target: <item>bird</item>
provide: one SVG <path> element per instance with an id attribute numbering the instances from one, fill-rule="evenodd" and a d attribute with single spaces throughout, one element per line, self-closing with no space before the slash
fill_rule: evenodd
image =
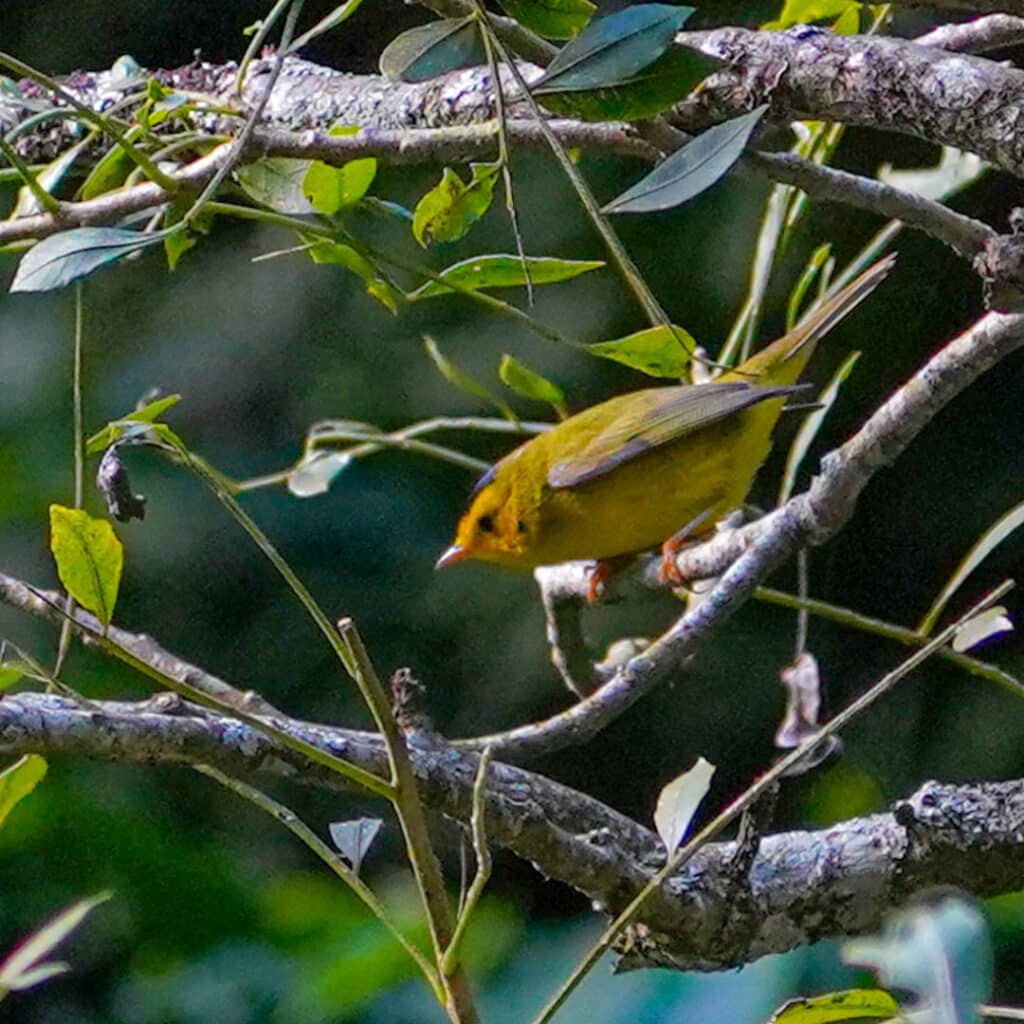
<path id="1" fill-rule="evenodd" d="M 894 256 L 876 262 L 802 319 L 791 331 L 710 383 L 661 386 L 624 393 L 575 414 L 524 443 L 499 460 L 479 478 L 450 545 L 437 560 L 436 569 L 471 559 L 519 571 L 572 560 L 595 560 L 604 567 L 663 544 L 663 578 L 672 580 L 673 556 L 685 540 L 695 540 L 712 530 L 716 522 L 743 504 L 770 449 L 770 435 L 789 397 L 803 388 L 796 383 L 820 339 L 876 289 L 893 267 Z"/>

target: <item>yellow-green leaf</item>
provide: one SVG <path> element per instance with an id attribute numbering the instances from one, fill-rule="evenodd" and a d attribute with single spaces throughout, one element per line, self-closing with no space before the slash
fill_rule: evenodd
<path id="1" fill-rule="evenodd" d="M 588 0 L 499 0 L 501 7 L 522 25 L 543 36 L 555 39 L 569 39 L 576 35 L 584 28 L 597 8 Z"/>
<path id="2" fill-rule="evenodd" d="M 398 296 L 384 275 L 365 257 L 350 245 L 323 240 L 315 243 L 309 251 L 314 263 L 341 265 L 362 279 L 369 294 L 376 299 L 394 314 L 398 314 Z"/>
<path id="3" fill-rule="evenodd" d="M 11 810 L 23 799 L 30 794 L 47 773 L 47 763 L 44 758 L 35 754 L 29 754 L 22 757 L 12 765 L 0 773 L 0 826 L 2 826 Z"/>
<path id="4" fill-rule="evenodd" d="M 548 403 L 562 416 L 566 415 L 565 397 L 563 391 L 556 385 L 509 354 L 504 354 L 499 367 L 499 377 L 505 385 L 523 397 Z"/>
<path id="5" fill-rule="evenodd" d="M 302 183 L 303 192 L 314 208 L 321 213 L 330 216 L 359 202 L 368 190 L 376 174 L 377 162 L 375 158 L 352 160 L 340 166 L 333 166 L 320 161 L 311 161 Z M 358 134 L 360 127 L 351 125 L 334 125 L 328 133 L 333 136 L 349 136 Z"/>
<path id="6" fill-rule="evenodd" d="M 784 1004 L 770 1019 L 769 1024 L 833 1024 L 867 1018 L 878 1021 L 890 1020 L 900 1014 L 899 1005 L 887 991 L 879 989 L 856 989 L 830 993 L 815 997 L 794 999 Z"/>
<path id="7" fill-rule="evenodd" d="M 472 181 L 467 185 L 452 168 L 445 168 L 440 182 L 421 198 L 414 211 L 413 234 L 422 247 L 426 247 L 432 242 L 450 242 L 462 238 L 489 207 L 500 168 L 500 163 L 472 163 Z"/>
<path id="8" fill-rule="evenodd" d="M 782 30 L 797 24 L 809 24 L 820 21 L 831 21 L 841 17 L 851 8 L 858 9 L 860 0 L 786 0 L 779 18 L 765 23 L 761 27 L 765 30 Z"/>
<path id="9" fill-rule="evenodd" d="M 451 293 L 458 287 L 464 289 L 502 288 L 524 286 L 527 282 L 527 271 L 532 286 L 561 282 L 604 266 L 604 261 L 566 260 L 549 257 L 522 257 L 510 254 L 487 254 L 460 261 L 442 270 L 439 275 L 440 280 L 430 280 L 407 296 L 411 302 Z"/>
<path id="10" fill-rule="evenodd" d="M 651 376 L 678 379 L 684 375 L 691 359 L 690 353 L 697 347 L 696 341 L 684 328 L 674 325 L 671 330 L 663 326 L 652 327 L 618 339 L 589 345 L 587 350 L 597 356 L 618 362 Z"/>
<path id="11" fill-rule="evenodd" d="M 123 565 L 123 549 L 110 523 L 106 520 L 93 518 L 84 510 L 55 505 L 50 505 L 51 546 L 60 579 L 67 591 L 80 605 L 93 613 L 105 627 L 110 623 L 116 602 Z"/>

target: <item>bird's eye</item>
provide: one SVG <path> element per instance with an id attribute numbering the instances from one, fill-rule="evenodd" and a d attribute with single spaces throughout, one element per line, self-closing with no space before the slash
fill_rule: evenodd
<path id="1" fill-rule="evenodd" d="M 488 515 L 483 515 L 478 521 L 479 529 L 483 532 L 490 533 L 494 531 L 494 521 L 492 516 Z"/>
<path id="2" fill-rule="evenodd" d="M 521 520 L 517 520 L 517 529 L 520 534 L 526 533 L 526 524 Z"/>

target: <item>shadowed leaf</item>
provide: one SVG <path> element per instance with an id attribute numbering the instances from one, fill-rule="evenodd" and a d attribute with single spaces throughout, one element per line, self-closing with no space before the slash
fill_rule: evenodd
<path id="1" fill-rule="evenodd" d="M 444 19 L 411 29 L 397 36 L 382 52 L 379 64 L 382 74 L 388 78 L 409 83 L 422 82 L 451 71 L 484 63 L 486 55 L 475 18 L 460 19 Z"/>

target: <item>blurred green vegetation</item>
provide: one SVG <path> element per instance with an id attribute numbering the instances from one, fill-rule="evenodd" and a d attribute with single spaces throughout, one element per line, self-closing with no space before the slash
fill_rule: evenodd
<path id="1" fill-rule="evenodd" d="M 193 772 L 62 761 L 0 831 L 0 950 L 74 899 L 108 886 L 116 892 L 64 949 L 74 974 L 0 1005 L 0 1020 L 92 1024 L 240 1024 L 441 1019 L 384 934 L 285 832 Z M 427 328 L 461 364 L 496 388 L 499 357 L 507 350 L 561 385 L 573 410 L 643 382 L 631 371 L 543 341 L 455 296 L 388 315 L 350 274 L 296 256 L 252 264 L 252 257 L 293 243 L 285 234 L 223 222 L 171 275 L 154 252 L 85 283 L 86 428 L 122 413 L 152 386 L 185 395 L 169 421 L 195 449 L 235 478 L 278 470 L 294 460 L 311 421 L 339 416 L 393 428 L 430 415 L 487 411 L 438 376 L 420 346 Z M 436 726 L 453 737 L 506 727 L 565 707 L 568 699 L 548 661 L 533 580 L 470 565 L 436 575 L 432 569 L 473 481 L 464 470 L 391 451 L 349 466 L 326 496 L 299 502 L 281 489 L 253 493 L 245 503 L 331 615 L 353 615 L 382 673 L 407 664 L 425 684 Z M 360 726 L 367 718 L 331 656 L 274 573 L 196 480 L 141 452 L 127 453 L 135 487 L 149 496 L 146 521 L 120 527 L 127 565 L 116 619 L 297 714 Z M 1019 395 L 1024 359 L 1018 354 L 946 410 L 898 465 L 871 484 L 846 532 L 810 557 L 812 594 L 912 626 L 977 534 L 1022 497 L 1018 450 L 1024 415 Z M 735 793 L 769 761 L 783 697 L 776 673 L 792 654 L 792 614 L 751 605 L 687 674 L 632 710 L 593 743 L 535 767 L 648 821 L 660 786 L 702 754 L 719 766 L 708 807 Z M 882 807 L 930 776 L 952 781 L 1024 774 L 1019 710 L 1005 693 L 932 662 L 848 732 L 843 758 L 785 788 L 779 826 L 819 825 Z M 47 549 L 47 505 L 71 500 L 71 294 L 7 295 L 15 257 L 2 256 L 0 274 L 0 568 L 44 587 L 56 582 Z M 854 346 L 865 352 L 806 465 L 849 434 L 882 397 L 981 308 L 976 278 L 949 251 L 907 233 L 893 279 L 824 347 L 809 376 L 822 382 Z M 49 71 L 108 66 L 123 51 L 152 67 L 239 55 L 242 28 L 265 12 L 266 2 L 7 2 L 0 13 L 3 47 Z M 765 188 L 729 180 L 678 212 L 617 223 L 623 239 L 672 317 L 713 350 L 741 303 Z M 596 921 L 582 898 L 502 853 L 471 946 L 486 1020 L 514 1024 L 534 1012 L 593 938 Z M 715 977 L 595 972 L 563 1014 L 567 1021 L 759 1020 L 788 996 L 850 981 L 828 944 Z M 535 154 L 515 158 L 518 208 L 529 252 L 575 258 L 604 256 L 552 161 Z M 615 338 L 644 325 L 639 311 L 610 269 L 538 291 L 536 316 L 585 341 Z M 834 708 L 900 659 L 896 647 L 815 622 L 810 637 Z M 880 224 L 842 209 L 814 207 L 779 271 L 764 339 L 781 331 L 785 295 L 811 249 L 825 239 L 849 256 Z M 383 1 L 313 48 L 308 56 L 350 70 L 370 70 L 384 42 L 423 13 Z M 513 245 L 504 213 L 495 208 L 466 241 L 420 257 L 408 231 L 369 220 L 358 227 L 439 268 L 478 251 L 507 251 Z M 1023 1001 L 1020 897 L 996 901 L 997 999 Z M 658 632 L 680 612 L 670 597 L 590 612 L 594 641 Z M 871 173 L 882 160 L 909 167 L 935 159 L 931 146 L 894 137 L 849 132 L 838 163 Z M 368 878 L 414 931 L 413 899 L 391 820 L 365 866 Z M 147 682 L 76 648 L 64 676 L 89 696 L 143 697 Z M 277 794 L 324 834 L 330 821 L 381 810 L 372 803 L 279 786 Z M 958 207 L 1002 227 L 1020 186 L 993 174 L 958 200 Z M 381 169 L 373 193 L 409 205 L 438 179 L 439 168 Z M 1019 538 L 999 549 L 955 600 L 952 612 L 1022 565 Z M 0 632 L 49 662 L 57 644 L 52 631 L 0 607 Z M 601 200 L 639 176 L 638 165 L 584 156 L 581 166 Z M 698 14 L 705 24 L 766 16 L 774 4 L 707 3 Z M 1008 670 L 1024 674 L 1024 645 L 1011 637 L 990 652 Z M 436 822 L 451 877 L 458 877 L 458 834 L 451 824 Z M 466 448 L 487 459 L 507 450 L 507 438 L 465 438 Z M 765 504 L 776 491 L 783 439 L 758 485 Z M 543 407 L 519 403 L 522 415 L 543 416 Z M 332 5 L 308 2 L 311 21 Z"/>

